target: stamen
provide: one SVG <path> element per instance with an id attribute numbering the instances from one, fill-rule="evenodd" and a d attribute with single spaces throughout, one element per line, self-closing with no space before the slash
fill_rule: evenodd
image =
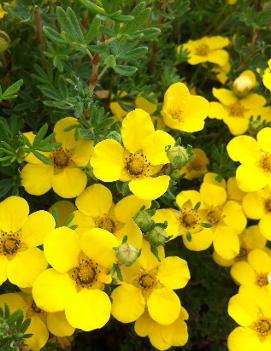
<path id="1" fill-rule="evenodd" d="M 62 169 L 68 166 L 70 162 L 70 157 L 71 155 L 69 151 L 68 150 L 64 150 L 61 146 L 60 148 L 52 152 L 51 158 L 53 163 L 54 167 L 58 169 Z"/>
<path id="2" fill-rule="evenodd" d="M 206 56 L 208 55 L 210 51 L 210 47 L 207 44 L 203 43 L 204 44 L 200 44 L 195 50 L 196 55 L 201 56 Z"/>
<path id="3" fill-rule="evenodd" d="M 127 171 L 130 175 L 131 176 L 136 178 L 144 176 L 149 176 L 150 174 L 151 166 L 143 152 L 139 151 L 135 153 L 131 153 L 126 157 L 125 161 L 126 165 L 125 167 Z"/>
<path id="4" fill-rule="evenodd" d="M 271 321 L 266 319 L 260 319 L 255 323 L 254 328 L 260 336 L 265 337 L 269 335 L 271 331 Z"/>
<path id="5" fill-rule="evenodd" d="M 18 252 L 22 245 L 20 238 L 20 232 L 14 232 L 16 233 L 9 232 L 9 233 L 1 231 L 0 232 L 0 254 L 5 255 L 3 256 L 8 256 L 16 254 Z"/>

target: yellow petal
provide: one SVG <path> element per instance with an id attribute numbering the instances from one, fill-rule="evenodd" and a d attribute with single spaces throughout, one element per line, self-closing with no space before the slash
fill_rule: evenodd
<path id="1" fill-rule="evenodd" d="M 228 311 L 229 314 L 239 325 L 244 326 L 249 326 L 253 324 L 257 319 L 259 311 L 258 307 L 256 303 L 256 298 L 248 295 L 242 294 L 236 294 L 229 300 Z"/>
<path id="2" fill-rule="evenodd" d="M 79 261 L 80 248 L 79 243 L 79 237 L 77 233 L 73 230 L 67 227 L 59 227 L 49 233 L 46 237 L 44 241 L 44 252 L 47 260 L 50 265 L 57 271 L 62 273 L 67 272 L 71 269 L 77 266 Z"/>
<path id="3" fill-rule="evenodd" d="M 95 184 L 88 187 L 77 197 L 75 202 L 78 209 L 86 215 L 91 217 L 95 217 L 102 216 L 109 213 L 109 211 L 113 203 L 111 191 L 102 184 Z"/>
<path id="4" fill-rule="evenodd" d="M 216 230 L 214 236 L 213 243 L 215 251 L 223 258 L 226 259 L 231 259 L 238 255 L 238 254 L 240 250 L 240 245 L 239 238 L 236 232 L 232 230 L 232 229 L 225 226 L 219 226 Z"/>
<path id="5" fill-rule="evenodd" d="M 260 156 L 260 148 L 255 139 L 249 136 L 241 135 L 243 136 L 238 136 L 234 138 L 228 143 L 227 148 L 228 153 L 230 158 L 234 161 L 238 161 L 243 164 L 250 164 L 255 162 L 259 160 Z"/>
<path id="6" fill-rule="evenodd" d="M 35 247 L 43 244 L 45 236 L 50 233 L 55 227 L 55 222 L 54 218 L 50 213 L 46 211 L 41 210 L 33 213 L 28 216 L 27 219 L 22 228 L 22 242 L 26 244 L 29 247 Z"/>
<path id="7" fill-rule="evenodd" d="M 142 199 L 147 200 L 153 200 L 158 198 L 164 194 L 167 190 L 169 183 L 170 177 L 165 175 L 161 175 L 163 176 L 153 177 L 148 177 L 141 179 L 135 179 L 129 182 L 129 189 L 137 196 Z"/>
<path id="8" fill-rule="evenodd" d="M 263 171 L 262 169 L 254 165 L 244 164 L 246 165 L 240 165 L 237 169 L 236 173 L 236 177 L 239 188 L 243 191 L 248 192 L 252 192 L 257 191 L 262 189 L 267 185 L 269 180 L 267 176 Z"/>
<path id="9" fill-rule="evenodd" d="M 265 202 L 264 198 L 261 197 L 259 192 L 253 192 L 245 195 L 243 199 L 242 205 L 245 213 L 248 218 L 255 219 L 259 219 L 263 217 L 265 213 Z"/>
<path id="10" fill-rule="evenodd" d="M 247 119 L 236 117 L 225 117 L 224 120 L 225 123 L 228 127 L 232 135 L 237 136 L 243 134 L 248 130 L 249 124 L 249 120 Z"/>
<path id="11" fill-rule="evenodd" d="M 257 135 L 257 140 L 260 147 L 264 152 L 271 152 L 271 128 L 269 128 L 268 127 L 260 130 Z"/>
<path id="12" fill-rule="evenodd" d="M 43 253 L 40 249 L 36 248 L 33 248 L 17 253 L 11 261 L 9 261 L 7 268 L 7 274 L 9 281 L 21 288 L 32 287 L 35 280 L 41 272 L 45 270 L 48 265 Z"/>
<path id="13" fill-rule="evenodd" d="M 248 262 L 250 265 L 258 274 L 269 273 L 271 272 L 271 257 L 263 250 L 258 249 L 254 249 L 249 253 L 247 258 Z"/>
<path id="14" fill-rule="evenodd" d="M 200 251 L 208 249 L 211 245 L 213 241 L 213 230 L 211 229 L 204 229 L 199 232 L 195 233 L 191 233 L 192 238 L 191 241 L 188 240 L 186 235 L 183 235 L 182 237 L 184 245 L 190 250 L 195 251 Z"/>
<path id="15" fill-rule="evenodd" d="M 157 258 L 151 251 L 151 247 L 149 242 L 145 240 L 143 240 L 142 245 L 142 249 L 141 254 L 137 260 L 136 263 L 140 265 L 144 270 L 149 271 L 157 267 L 159 263 L 158 259 Z M 158 249 L 158 255 L 161 261 L 165 256 L 165 252 L 163 246 L 159 246 Z"/>
<path id="16" fill-rule="evenodd" d="M 262 345 L 258 337 L 257 338 L 257 333 L 252 329 L 249 328 L 237 327 L 230 334 L 228 338 L 228 345 L 229 351 L 250 351 L 263 350 L 261 346 Z"/>
<path id="17" fill-rule="evenodd" d="M 165 229 L 165 231 L 167 235 L 172 237 L 172 239 L 180 235 L 180 225 L 179 221 L 177 217 L 172 209 L 159 209 L 155 211 L 155 213 L 152 218 L 156 223 L 162 223 L 167 222 L 167 226 Z"/>
<path id="18" fill-rule="evenodd" d="M 212 255 L 214 262 L 223 267 L 229 267 L 233 265 L 234 261 L 234 259 L 228 260 L 227 260 L 223 258 L 214 251 Z"/>
<path id="19" fill-rule="evenodd" d="M 143 313 L 145 309 L 145 300 L 139 288 L 129 284 L 124 283 L 113 290 L 111 295 L 112 303 L 112 309 L 111 313 L 117 320 L 123 323 L 129 323 L 134 321 L 138 319 Z"/>
<path id="20" fill-rule="evenodd" d="M 54 335 L 60 337 L 69 336 L 73 334 L 75 329 L 69 324 L 67 320 L 64 312 L 56 312 L 54 313 L 48 313 L 47 316 L 47 326 L 49 331 Z"/>
<path id="21" fill-rule="evenodd" d="M 214 118 L 222 120 L 223 119 L 226 117 L 227 117 L 227 112 L 223 105 L 221 103 L 215 102 L 210 102 L 210 108 L 208 117 L 210 118 Z"/>
<path id="22" fill-rule="evenodd" d="M 253 93 L 248 95 L 241 100 L 243 105 L 245 105 L 247 109 L 255 109 L 255 108 L 264 106 L 266 103 L 266 99 L 261 95 Z"/>
<path id="23" fill-rule="evenodd" d="M 226 65 L 229 60 L 229 55 L 227 51 L 222 49 L 221 50 L 217 50 L 213 51 L 208 54 L 208 61 L 216 64 L 223 67 L 224 66 Z"/>
<path id="24" fill-rule="evenodd" d="M 259 224 L 259 228 L 260 232 L 267 240 L 271 240 L 271 214 L 269 213 L 268 213 L 260 220 Z"/>
<path id="25" fill-rule="evenodd" d="M 166 149 L 167 146 L 173 146 L 175 143 L 175 139 L 169 134 L 163 131 L 158 130 L 160 131 L 156 131 L 146 138 L 146 140 L 143 147 L 143 152 L 146 156 L 149 162 L 153 165 L 160 165 L 164 164 L 169 163 L 169 160 L 167 156 Z"/>
<path id="26" fill-rule="evenodd" d="M 136 321 L 134 325 L 134 329 L 137 335 L 142 337 L 146 337 L 147 336 L 152 332 L 153 326 L 155 322 L 151 319 L 147 311 L 145 311 Z"/>
<path id="27" fill-rule="evenodd" d="M 129 112 L 123 120 L 122 125 L 121 134 L 123 143 L 125 147 L 129 152 L 134 153 L 142 149 L 142 147 L 148 137 L 155 131 L 154 128 L 153 123 L 149 114 L 143 110 L 139 109 L 135 109 L 134 111 Z"/>
<path id="28" fill-rule="evenodd" d="M 186 261 L 176 256 L 169 256 L 164 259 L 159 265 L 157 279 L 166 287 L 172 289 L 178 289 L 182 288 L 186 285 L 190 278 L 190 274 L 188 266 Z"/>
<path id="29" fill-rule="evenodd" d="M 224 105 L 228 106 L 233 104 L 238 101 L 238 100 L 234 93 L 231 91 L 227 89 L 221 88 L 222 89 L 213 88 L 213 90 L 212 91 L 214 96 Z"/>
<path id="30" fill-rule="evenodd" d="M 72 129 L 68 131 L 66 131 L 66 129 L 74 125 L 75 126 L 79 124 L 78 120 L 76 118 L 72 117 L 66 117 L 64 118 L 59 120 L 55 125 L 54 129 L 55 137 L 57 142 L 61 142 L 64 149 L 69 149 L 67 150 L 74 148 L 76 144 L 75 135 L 75 129 Z"/>
<path id="31" fill-rule="evenodd" d="M 148 200 L 138 199 L 135 195 L 129 195 L 118 201 L 114 208 L 114 213 L 115 217 L 119 222 L 126 223 L 131 220 L 134 215 L 136 215 L 139 210 L 144 206 L 146 209 L 150 207 L 152 201 Z"/>
<path id="32" fill-rule="evenodd" d="M 43 164 L 28 164 L 23 167 L 21 174 L 21 178 L 22 184 L 27 192 L 32 195 L 42 195 L 49 191 L 52 186 L 53 168 L 51 165 Z"/>
<path id="33" fill-rule="evenodd" d="M 10 312 L 12 313 L 16 312 L 16 310 L 20 309 L 25 313 L 27 312 L 28 306 L 25 301 L 19 293 L 4 293 L 0 295 L 0 306 L 3 310 L 5 308 L 5 304 L 8 305 Z"/>
<path id="34" fill-rule="evenodd" d="M 70 224 L 68 225 L 71 226 L 76 225 L 75 231 L 80 235 L 89 230 L 94 228 L 95 227 L 95 223 L 91 216 L 90 217 L 77 210 L 72 214 L 74 215 L 72 220 Z"/>
<path id="35" fill-rule="evenodd" d="M 66 307 L 65 312 L 68 322 L 75 328 L 81 329 L 85 331 L 90 331 L 96 329 L 102 328 L 108 321 L 110 317 L 111 305 L 110 299 L 106 293 L 100 290 L 92 289 L 82 289 L 69 302 Z"/>
<path id="36" fill-rule="evenodd" d="M 50 268 L 40 274 L 36 280 L 33 286 L 32 292 L 35 303 L 39 307 L 45 311 L 50 312 L 55 312 L 62 311 L 65 309 L 67 302 L 74 298 L 74 296 L 76 293 L 76 289 L 75 282 L 71 278 L 68 273 L 59 273 L 53 269 Z"/>
<path id="37" fill-rule="evenodd" d="M 162 336 L 161 332 L 163 328 L 164 327 L 158 324 L 159 323 L 154 323 L 153 328 L 150 334 L 149 333 L 149 338 L 150 342 L 154 348 L 160 351 L 162 351 L 170 349 L 172 345 L 168 344 L 164 339 Z"/>
<path id="38" fill-rule="evenodd" d="M 93 146 L 92 141 L 84 140 L 77 140 L 74 149 L 72 150 L 71 159 L 76 165 L 78 167 L 83 167 L 87 166 L 88 162 L 89 162 L 93 152 Z"/>
<path id="39" fill-rule="evenodd" d="M 214 49 L 219 49 L 229 45 L 230 44 L 230 40 L 226 37 L 220 36 L 214 36 L 210 37 L 205 37 L 206 42 L 211 49 L 216 50 Z"/>
<path id="40" fill-rule="evenodd" d="M 151 115 L 157 110 L 157 103 L 154 103 L 145 98 L 144 96 L 138 95 L 135 100 L 135 106 L 140 109 L 142 109 L 147 112 Z M 155 101 L 157 101 L 156 99 L 155 97 Z M 153 95 L 152 93 L 151 95 Z"/>
<path id="41" fill-rule="evenodd" d="M 187 343 L 188 339 L 188 332 L 186 323 L 183 321 L 182 317 L 179 317 L 175 322 L 167 326 L 163 326 L 163 328 L 161 328 L 161 334 L 162 338 L 166 341 L 167 344 L 174 346 L 183 346 Z"/>
<path id="42" fill-rule="evenodd" d="M 199 192 L 194 190 L 187 190 L 179 193 L 176 197 L 176 202 L 180 209 L 188 203 L 189 203 L 190 207 L 194 208 L 194 207 L 197 203 L 201 202 L 201 197 Z"/>
<path id="43" fill-rule="evenodd" d="M 245 228 L 247 223 L 247 221 L 242 209 L 241 205 L 234 201 L 230 200 L 225 205 L 223 209 L 223 217 L 224 215 L 223 221 L 228 227 L 232 229 L 238 234 L 242 232 Z"/>
<path id="44" fill-rule="evenodd" d="M 181 308 L 180 301 L 177 295 L 171 290 L 166 288 L 154 289 L 147 300 L 147 305 L 149 313 L 152 319 L 158 323 L 164 325 L 168 325 L 174 322 L 178 318 Z"/>
<path id="45" fill-rule="evenodd" d="M 61 171 L 53 176 L 52 181 L 52 185 L 54 192 L 63 198 L 72 198 L 77 196 L 85 189 L 87 182 L 87 177 L 85 173 L 81 169 L 77 168 L 72 168 L 66 167 Z"/>
<path id="46" fill-rule="evenodd" d="M 239 202 L 242 201 L 243 197 L 245 196 L 245 192 L 244 192 L 240 189 L 238 185 L 235 177 L 230 177 L 227 181 L 227 187 L 228 199 L 230 200 L 234 200 Z"/>
<path id="47" fill-rule="evenodd" d="M 93 168 L 93 172 L 96 177 L 101 180 L 105 182 L 110 182 L 115 181 L 120 179 L 122 170 L 124 168 L 123 151 L 123 147 L 115 140 L 111 139 L 107 139 L 100 142 L 95 146 L 91 160 L 91 164 Z"/>
<path id="48" fill-rule="evenodd" d="M 256 284 L 256 274 L 252 267 L 247 263 L 249 262 L 241 261 L 240 262 L 236 262 L 231 268 L 230 272 L 233 279 L 240 285 L 252 285 Z"/>
<path id="49" fill-rule="evenodd" d="M 29 212 L 29 208 L 28 204 L 24 198 L 16 196 L 11 196 L 3 200 L 0 204 L 0 229 L 5 232 L 12 232 L 14 233 L 21 229 L 27 219 L 28 214 Z"/>
<path id="50" fill-rule="evenodd" d="M 110 268 L 116 260 L 115 252 L 114 252 L 113 248 L 119 246 L 119 243 L 117 239 L 114 235 L 107 231 L 99 228 L 95 228 L 88 231 L 83 234 L 80 240 L 80 245 L 82 250 L 88 257 L 92 259 L 97 263 L 105 267 Z"/>
<path id="51" fill-rule="evenodd" d="M 257 225 L 253 225 L 245 229 L 243 233 L 242 232 L 240 236 L 241 244 L 242 246 L 249 250 L 256 248 L 264 248 L 266 244 L 266 238 L 261 234 L 258 226 Z"/>
<path id="52" fill-rule="evenodd" d="M 33 315 L 31 318 L 31 322 L 29 326 L 26 331 L 27 334 L 32 334 L 32 336 L 30 337 L 25 340 L 26 344 L 26 348 L 27 347 L 31 350 L 39 351 L 47 342 L 49 337 L 49 333 L 47 328 L 45 324 L 42 320 L 38 315 Z"/>
<path id="53" fill-rule="evenodd" d="M 208 183 L 202 183 L 200 190 L 200 195 L 202 200 L 207 206 L 212 207 L 220 206 L 224 204 L 227 198 L 227 194 L 225 189 L 220 186 L 215 185 Z"/>
<path id="54" fill-rule="evenodd" d="M 141 231 L 138 226 L 137 226 L 133 220 L 131 220 L 128 222 L 118 230 L 114 233 L 118 240 L 121 242 L 124 237 L 127 236 L 128 239 L 127 242 L 137 248 L 140 249 L 142 245 L 143 235 Z"/>

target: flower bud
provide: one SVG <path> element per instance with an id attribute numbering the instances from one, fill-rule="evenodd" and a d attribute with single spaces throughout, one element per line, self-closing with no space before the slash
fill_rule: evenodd
<path id="1" fill-rule="evenodd" d="M 255 87 L 256 85 L 256 79 L 255 75 L 252 71 L 248 70 L 247 70 L 243 72 L 234 80 L 233 85 L 233 89 L 234 93 L 238 96 L 243 96 L 249 93 L 249 91 Z"/>
<path id="2" fill-rule="evenodd" d="M 126 242 L 122 244 L 117 248 L 116 249 L 116 255 L 120 263 L 125 265 L 126 266 L 130 266 L 136 261 L 140 254 L 140 250 L 135 248 L 134 246 Z"/>
<path id="3" fill-rule="evenodd" d="M 135 222 L 138 226 L 143 232 L 147 232 L 151 230 L 154 226 L 155 224 L 151 216 L 148 212 L 144 210 L 140 210 L 133 218 Z"/>
<path id="4" fill-rule="evenodd" d="M 163 245 L 167 242 L 168 238 L 168 237 L 165 231 L 164 230 L 164 226 L 162 225 L 156 225 L 147 235 L 146 237 L 149 242 L 155 246 L 158 246 Z"/>
<path id="5" fill-rule="evenodd" d="M 6 51 L 10 44 L 10 38 L 6 32 L 0 30 L 0 54 L 1 54 L 5 51 Z"/>
<path id="6" fill-rule="evenodd" d="M 171 148 L 167 151 L 167 155 L 170 162 L 175 169 L 183 167 L 186 164 L 190 161 L 190 158 L 191 156 L 186 148 L 182 146 L 178 145 Z"/>

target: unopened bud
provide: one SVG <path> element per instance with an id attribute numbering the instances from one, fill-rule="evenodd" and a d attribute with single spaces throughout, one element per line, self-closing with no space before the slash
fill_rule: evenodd
<path id="1" fill-rule="evenodd" d="M 5 51 L 6 51 L 10 44 L 10 39 L 9 35 L 5 32 L 4 31 L 0 31 L 0 54 L 1 54 Z"/>
<path id="2" fill-rule="evenodd" d="M 255 75 L 252 71 L 248 70 L 243 72 L 234 80 L 233 85 L 233 90 L 236 95 L 241 96 L 247 95 L 251 89 L 253 89 L 256 85 L 256 79 Z"/>
<path id="3" fill-rule="evenodd" d="M 135 222 L 141 230 L 143 232 L 147 232 L 149 231 L 153 228 L 155 224 L 150 214 L 145 210 L 140 210 L 133 218 Z"/>
<path id="4" fill-rule="evenodd" d="M 191 156 L 186 148 L 180 145 L 170 148 L 167 152 L 167 155 L 170 162 L 175 169 L 180 168 L 187 164 L 190 160 L 190 158 Z"/>
<path id="5" fill-rule="evenodd" d="M 158 246 L 163 245 L 167 242 L 168 238 L 168 237 L 164 229 L 164 226 L 162 225 L 156 225 L 147 235 L 146 237 L 149 242 L 155 246 Z"/>
<path id="6" fill-rule="evenodd" d="M 116 255 L 120 263 L 125 265 L 126 266 L 130 266 L 136 261 L 140 254 L 140 250 L 136 248 L 132 245 L 126 242 L 122 244 L 117 248 L 116 249 Z"/>

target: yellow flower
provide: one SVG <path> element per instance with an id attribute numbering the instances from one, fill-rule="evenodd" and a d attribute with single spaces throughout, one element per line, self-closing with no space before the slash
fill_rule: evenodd
<path id="1" fill-rule="evenodd" d="M 259 249 L 251 250 L 247 256 L 247 261 L 240 261 L 233 264 L 230 271 L 231 275 L 234 280 L 238 285 L 249 286 L 256 286 L 260 288 L 267 286 L 271 281 L 271 258 L 269 253 L 264 250 Z"/>
<path id="2" fill-rule="evenodd" d="M 47 164 L 43 163 L 35 157 L 31 155 L 26 158 L 27 163 L 23 168 L 21 172 L 22 184 L 27 192 L 33 195 L 41 195 L 47 193 L 52 187 L 56 194 L 64 198 L 72 198 L 80 194 L 86 186 L 87 182 L 87 176 L 81 168 L 88 165 L 92 152 L 92 142 L 80 139 L 76 141 L 74 137 L 75 132 L 74 129 L 66 132 L 66 128 L 78 124 L 77 118 L 67 117 L 58 121 L 54 128 L 55 137 L 57 142 L 61 142 L 62 146 L 58 149 L 48 154 L 52 164 Z"/>
<path id="3" fill-rule="evenodd" d="M 31 318 L 30 324 L 26 331 L 26 334 L 32 334 L 32 337 L 25 339 L 26 347 L 33 351 L 39 351 L 46 344 L 49 337 L 49 332 L 56 336 L 69 336 L 73 334 L 74 328 L 69 325 L 63 312 L 52 313 L 48 313 L 48 314 L 37 307 L 32 298 L 31 295 L 20 293 L 8 293 L 0 295 L 0 307 L 4 308 L 4 305 L 7 304 L 9 308 L 11 313 L 13 313 L 20 308 L 23 312 L 25 318 Z"/>
<path id="4" fill-rule="evenodd" d="M 245 213 L 247 217 L 252 219 L 259 220 L 259 229 L 263 236 L 269 240 L 271 239 L 271 188 L 267 187 L 257 192 L 254 192 L 246 194 L 243 199 L 243 208 Z"/>
<path id="5" fill-rule="evenodd" d="M 227 0 L 228 5 L 235 5 L 236 4 L 238 0 Z"/>
<path id="6" fill-rule="evenodd" d="M 97 228 L 85 232 L 81 237 L 72 229 L 65 227 L 59 227 L 47 235 L 44 244 L 44 251 L 46 259 L 52 267 L 46 270 L 39 275 L 34 284 L 32 292 L 34 300 L 38 307 L 50 313 L 64 311 L 67 319 L 71 326 L 87 331 L 103 327 L 108 321 L 110 317 L 111 303 L 107 294 L 103 291 L 106 285 L 111 282 L 110 270 L 116 261 L 115 253 L 113 248 L 118 246 L 118 241 L 114 235 L 105 230 Z"/>
<path id="7" fill-rule="evenodd" d="M 237 136 L 230 141 L 227 146 L 227 150 L 230 157 L 233 161 L 239 162 L 242 164 L 237 168 L 236 175 L 236 179 L 240 189 L 246 192 L 254 192 L 262 189 L 268 185 L 271 185 L 271 128 L 264 128 L 257 133 L 257 140 L 249 136 Z"/>
<path id="8" fill-rule="evenodd" d="M 116 119 L 120 121 L 125 117 L 128 112 L 128 111 L 124 109 L 118 101 L 111 101 L 109 105 L 109 107 L 112 113 L 116 118 Z M 127 92 L 123 91 L 118 93 L 119 98 L 124 98 L 128 95 Z M 132 109 L 133 105 L 130 101 L 125 101 L 125 99 L 123 99 L 123 104 L 128 106 Z M 111 97 L 114 99 L 114 96 Z"/>
<path id="9" fill-rule="evenodd" d="M 228 78 L 228 73 L 229 73 L 231 69 L 231 65 L 230 62 L 227 62 L 226 65 L 221 67 L 222 66 L 216 65 L 213 69 L 212 67 L 212 72 L 214 72 L 218 81 L 222 84 L 224 85 L 227 81 L 229 77 Z"/>
<path id="10" fill-rule="evenodd" d="M 175 142 L 174 138 L 164 131 L 155 131 L 152 120 L 148 113 L 140 109 L 137 109 L 127 114 L 122 123 L 121 134 L 124 147 L 115 140 L 111 139 L 104 140 L 96 144 L 91 162 L 94 175 L 99 179 L 105 182 L 111 182 L 119 180 L 129 182 L 129 188 L 133 194 L 142 199 L 149 200 L 156 199 L 165 193 L 169 184 L 170 177 L 166 175 L 155 176 L 161 169 L 163 165 L 169 162 L 165 149 L 168 145 L 172 146 Z"/>
<path id="11" fill-rule="evenodd" d="M 257 83 L 256 77 L 253 71 L 249 70 L 245 70 L 247 71 L 244 71 L 234 80 L 233 85 L 233 90 L 236 95 L 241 95 L 239 96 L 247 95 L 249 91 L 255 87 Z"/>
<path id="12" fill-rule="evenodd" d="M 29 208 L 27 202 L 23 198 L 16 196 L 11 196 L 0 203 L 0 286 L 7 278 L 12 283 L 22 288 L 32 287 L 34 281 L 39 274 L 47 268 L 47 262 L 42 251 L 37 247 L 42 245 L 45 237 L 55 226 L 55 221 L 51 214 L 45 211 L 38 211 L 29 215 Z"/>
<path id="13" fill-rule="evenodd" d="M 263 83 L 265 87 L 271 91 L 271 59 L 268 60 L 268 66 L 270 66 L 266 69 L 265 70 L 263 76 Z"/>
<path id="14" fill-rule="evenodd" d="M 2 19 L 7 13 L 2 6 L 1 4 L 0 6 L 0 19 Z"/>
<path id="15" fill-rule="evenodd" d="M 269 289 L 267 290 L 263 290 L 259 295 L 255 295 L 247 293 L 240 293 L 232 297 L 229 302 L 228 311 L 229 315 L 240 325 L 232 331 L 228 338 L 228 345 L 229 351 L 266 351 L 270 349 L 271 341 L 271 317 L 270 313 L 271 307 L 271 293 Z"/>
<path id="16" fill-rule="evenodd" d="M 188 318 L 188 314 L 186 310 L 181 306 L 181 311 L 179 316 L 176 321 L 169 325 L 162 325 L 154 321 L 150 316 L 147 310 L 139 317 L 135 323 L 134 328 L 137 335 L 143 337 L 148 337 L 151 343 L 156 349 L 161 350 L 166 350 L 173 346 L 183 346 L 187 343 L 188 339 L 188 334 L 186 322 L 185 322 Z"/>
<path id="17" fill-rule="evenodd" d="M 238 185 L 237 181 L 235 177 L 230 177 L 227 181 L 227 189 L 228 199 L 230 200 L 234 200 L 238 202 L 241 202 L 246 193 L 241 190 Z"/>
<path id="18" fill-rule="evenodd" d="M 188 50 L 189 54 L 189 58 L 188 61 L 191 65 L 195 65 L 201 63 L 210 62 L 218 65 L 222 67 L 226 65 L 229 60 L 229 56 L 226 50 L 222 49 L 230 44 L 230 42 L 228 38 L 220 36 L 214 36 L 212 37 L 203 37 L 199 39 L 195 40 L 190 40 L 186 43 L 179 46 L 177 50 L 184 49 Z"/>
<path id="19" fill-rule="evenodd" d="M 148 242 L 144 242 L 141 255 L 133 265 L 122 270 L 124 279 L 118 287 L 111 293 L 112 303 L 112 315 L 118 320 L 124 323 L 129 323 L 138 319 L 144 312 L 146 307 L 151 318 L 156 322 L 163 325 L 170 325 L 178 319 L 181 311 L 181 305 L 178 296 L 173 290 L 183 288 L 187 283 L 190 278 L 189 270 L 186 261 L 178 257 L 172 256 L 162 258 L 160 253 L 161 262 L 159 262 L 151 252 L 150 247 Z"/>
<path id="20" fill-rule="evenodd" d="M 184 174 L 184 178 L 190 180 L 194 179 L 199 178 L 204 175 L 208 171 L 207 167 L 209 163 L 209 160 L 205 153 L 203 149 L 198 148 L 194 148 L 193 150 L 194 154 L 194 158 L 185 166 L 180 170 L 181 174 Z"/>
<path id="21" fill-rule="evenodd" d="M 156 112 L 157 108 L 157 101 L 156 103 L 152 102 L 143 96 L 142 95 L 138 95 L 135 100 L 135 107 L 141 109 L 145 111 L 151 115 L 152 115 Z M 154 94 L 152 92 L 151 96 L 153 97 Z M 154 100 L 156 100 L 155 98 Z"/>
<path id="22" fill-rule="evenodd" d="M 181 83 L 173 83 L 167 90 L 164 97 L 164 101 L 162 110 L 162 114 L 165 125 L 173 129 L 176 129 L 185 132 L 194 132 L 202 130 L 204 127 L 204 121 L 208 114 L 209 110 L 209 105 L 208 101 L 204 98 L 200 96 L 191 94 L 185 84 Z"/>
<path id="23" fill-rule="evenodd" d="M 262 116 L 262 119 L 266 119 L 270 120 L 271 116 L 271 110 L 262 107 L 266 104 L 266 99 L 262 96 L 258 94 L 250 94 L 245 97 L 239 97 L 235 95 L 233 91 L 223 88 L 219 89 L 213 88 L 213 95 L 221 102 L 210 102 L 210 117 L 213 118 L 222 119 L 228 127 L 230 131 L 233 135 L 237 135 L 244 134 L 248 130 L 249 122 L 251 117 L 255 117 Z"/>
<path id="24" fill-rule="evenodd" d="M 222 266 L 228 267 L 232 265 L 233 263 L 241 261 L 246 260 L 249 252 L 257 248 L 262 249 L 264 249 L 267 241 L 264 236 L 260 233 L 258 225 L 252 225 L 244 230 L 239 236 L 240 246 L 240 250 L 237 256 L 236 256 L 232 259 L 228 260 L 224 259 L 215 252 L 213 254 L 213 258 L 216 263 Z"/>

